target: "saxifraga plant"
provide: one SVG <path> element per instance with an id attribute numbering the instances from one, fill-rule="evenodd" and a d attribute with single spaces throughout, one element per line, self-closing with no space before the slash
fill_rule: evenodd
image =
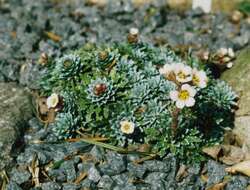
<path id="1" fill-rule="evenodd" d="M 47 96 L 47 103 L 50 109 L 56 106 L 58 97 L 63 98 L 63 107 L 57 115 L 53 126 L 55 133 L 59 139 L 71 138 L 77 135 L 76 130 L 84 129 L 90 134 L 109 138 L 109 142 L 115 145 L 126 146 L 137 143 L 146 143 L 152 147 L 152 151 L 162 156 L 170 152 L 183 161 L 194 162 L 203 160 L 201 148 L 210 144 L 220 142 L 224 128 L 231 127 L 236 95 L 226 83 L 212 78 L 208 69 L 191 58 L 188 62 L 182 60 L 166 47 L 155 47 L 138 41 L 132 38 L 129 43 L 117 43 L 109 46 L 97 47 L 89 44 L 83 48 L 64 56 L 48 65 L 47 74 L 42 82 L 42 95 Z"/>

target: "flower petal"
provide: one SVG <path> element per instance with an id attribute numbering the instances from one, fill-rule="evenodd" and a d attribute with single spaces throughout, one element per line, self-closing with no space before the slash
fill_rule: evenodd
<path id="1" fill-rule="evenodd" d="M 185 104 L 187 107 L 191 107 L 194 106 L 195 102 L 195 99 L 191 97 L 186 101 L 185 100 Z"/>
<path id="2" fill-rule="evenodd" d="M 190 86 L 189 84 L 185 84 L 181 86 L 181 89 L 184 90 L 189 90 Z"/>
<path id="3" fill-rule="evenodd" d="M 170 97 L 173 101 L 177 101 L 178 97 L 178 91 L 170 91 Z"/>
<path id="4" fill-rule="evenodd" d="M 184 108 L 185 104 L 185 102 L 180 100 L 179 99 L 176 103 L 176 107 L 180 109 Z"/>
<path id="5" fill-rule="evenodd" d="M 199 85 L 200 88 L 205 88 L 207 86 L 207 82 L 205 81 L 201 81 Z"/>

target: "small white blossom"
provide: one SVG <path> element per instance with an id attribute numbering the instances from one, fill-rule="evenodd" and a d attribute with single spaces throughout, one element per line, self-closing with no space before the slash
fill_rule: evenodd
<path id="1" fill-rule="evenodd" d="M 205 88 L 207 86 L 208 78 L 205 72 L 201 70 L 202 71 L 200 71 L 195 68 L 193 70 L 193 76 L 192 81 L 194 85 L 200 88 Z"/>
<path id="2" fill-rule="evenodd" d="M 226 48 L 220 48 L 217 53 L 220 57 L 225 57 L 223 56 L 227 55 L 228 51 L 228 49 Z"/>
<path id="3" fill-rule="evenodd" d="M 123 133 L 128 134 L 132 134 L 134 132 L 135 124 L 132 122 L 125 120 L 126 121 L 121 121 L 120 124 L 120 128 Z"/>
<path id="4" fill-rule="evenodd" d="M 50 94 L 52 95 L 48 97 L 46 103 L 48 108 L 54 108 L 58 105 L 59 101 L 59 97 L 56 93 L 52 93 L 54 94 Z"/>
<path id="5" fill-rule="evenodd" d="M 176 80 L 179 82 L 184 83 L 188 82 L 192 80 L 192 68 L 181 63 L 177 64 L 176 63 L 174 70 L 174 72 L 176 76 Z"/>
<path id="6" fill-rule="evenodd" d="M 129 34 L 130 33 L 132 35 L 138 35 L 139 33 L 139 29 L 137 28 L 130 28 Z"/>
<path id="7" fill-rule="evenodd" d="M 232 48 L 228 48 L 228 55 L 230 58 L 234 58 L 235 56 L 235 54 Z"/>
<path id="8" fill-rule="evenodd" d="M 226 67 L 229 69 L 233 67 L 234 63 L 232 62 L 228 62 L 230 63 L 227 63 Z"/>
<path id="9" fill-rule="evenodd" d="M 171 73 L 172 72 L 174 71 L 175 66 L 172 64 L 166 64 L 161 68 L 159 70 L 160 74 L 162 74 L 165 78 L 169 78 L 168 77 Z"/>
<path id="10" fill-rule="evenodd" d="M 229 62 L 231 59 L 232 58 L 225 56 L 227 57 L 224 57 L 222 61 L 225 63 Z"/>
<path id="11" fill-rule="evenodd" d="M 176 101 L 176 107 L 181 109 L 185 107 L 185 106 L 190 107 L 194 106 L 195 102 L 194 95 L 195 97 L 196 91 L 193 87 L 188 84 L 183 84 L 185 85 L 182 85 L 180 90 L 178 91 L 175 90 L 170 92 L 170 97 L 175 103 Z"/>

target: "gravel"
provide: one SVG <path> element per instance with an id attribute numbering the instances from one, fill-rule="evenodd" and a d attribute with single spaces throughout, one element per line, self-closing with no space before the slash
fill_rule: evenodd
<path id="1" fill-rule="evenodd" d="M 49 0 L 38 1 L 22 0 L 5 1 L 0 7 L 0 81 L 15 81 L 32 89 L 39 89 L 38 82 L 46 71 L 38 60 L 43 52 L 49 57 L 56 58 L 67 52 L 83 46 L 88 42 L 97 43 L 124 41 L 130 28 L 135 26 L 139 29 L 142 40 L 158 45 L 169 45 L 173 47 L 190 47 L 194 55 L 201 50 L 215 51 L 222 46 L 231 47 L 237 51 L 250 44 L 250 24 L 244 19 L 237 25 L 230 22 L 229 15 L 219 13 L 206 15 L 199 9 L 178 14 L 174 11 L 167 9 L 161 0 L 155 1 L 152 6 L 147 5 L 135 8 L 130 1 L 114 0 L 105 7 L 101 9 L 95 6 L 89 6 L 83 1 L 75 1 L 69 5 L 66 1 L 59 3 Z M 34 118 L 28 121 L 29 131 L 24 135 L 25 146 L 21 154 L 15 159 L 16 163 L 8 174 L 10 181 L 6 190 L 17 190 L 28 189 L 24 184 L 31 184 L 31 173 L 27 170 L 20 170 L 18 166 L 30 166 L 36 155 L 39 167 L 49 176 L 50 180 L 45 176 L 41 175 L 41 188 L 29 188 L 35 190 L 67 190 L 90 189 L 139 190 L 164 189 L 168 190 L 183 189 L 204 189 L 214 184 L 221 182 L 226 175 L 223 165 L 211 160 L 206 164 L 208 179 L 207 184 L 200 179 L 201 172 L 204 168 L 199 164 L 187 167 L 187 175 L 177 182 L 175 178 L 180 164 L 171 154 L 162 160 L 149 160 L 136 166 L 133 161 L 140 159 L 139 155 L 123 155 L 81 142 L 69 143 L 54 143 L 57 139 L 51 134 L 52 125 L 45 129 L 38 119 Z M 225 190 L 245 189 L 250 182 L 245 176 L 232 176 Z M 86 177 L 76 183 L 77 179 L 84 172 L 88 173 Z M 87 152 L 93 159 L 88 160 L 82 159 Z M 60 163 L 55 167 L 49 167 L 52 163 Z M 73 156 L 77 151 L 82 157 Z M 34 143 L 34 141 L 44 141 L 44 143 Z M 54 35 L 54 39 L 50 38 L 51 34 Z"/>

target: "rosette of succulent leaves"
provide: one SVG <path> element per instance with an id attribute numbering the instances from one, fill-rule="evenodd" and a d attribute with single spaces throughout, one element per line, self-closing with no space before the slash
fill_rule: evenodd
<path id="1" fill-rule="evenodd" d="M 225 82 L 213 78 L 211 73 L 205 65 L 200 64 L 197 60 L 190 58 L 186 61 L 182 60 L 166 47 L 155 47 L 141 42 L 136 44 L 124 43 L 116 43 L 109 46 L 96 47 L 95 45 L 89 44 L 78 50 L 51 61 L 47 67 L 47 72 L 41 83 L 41 95 L 49 97 L 56 94 L 63 100 L 63 108 L 58 111 L 55 121 L 51 126 L 60 140 L 77 136 L 76 130 L 81 130 L 90 134 L 107 137 L 110 143 L 119 146 L 128 146 L 139 143 L 149 144 L 154 152 L 162 156 L 171 153 L 175 155 L 181 160 L 192 162 L 200 161 L 204 159 L 201 148 L 221 141 L 224 130 L 233 125 L 233 110 L 236 104 L 236 95 Z"/>

